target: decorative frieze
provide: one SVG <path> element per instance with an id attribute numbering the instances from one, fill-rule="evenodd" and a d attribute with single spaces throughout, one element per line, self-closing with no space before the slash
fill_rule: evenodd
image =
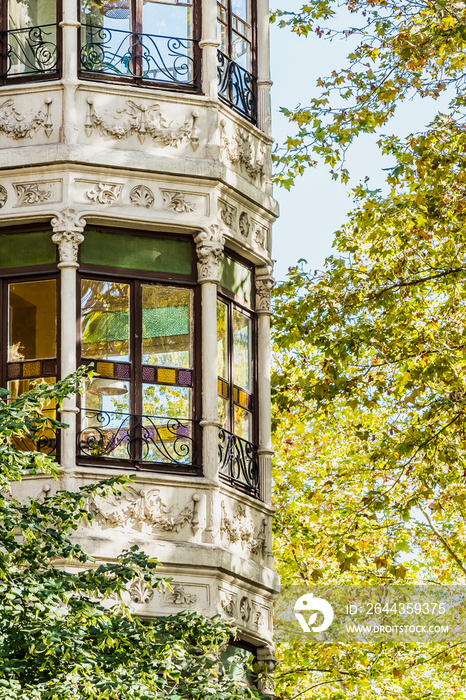
<path id="1" fill-rule="evenodd" d="M 237 594 L 233 592 L 225 590 L 220 590 L 219 594 L 220 604 L 222 610 L 228 617 L 235 618 L 237 617 L 236 611 L 237 601 Z"/>
<path id="2" fill-rule="evenodd" d="M 208 231 L 202 231 L 195 237 L 196 249 L 198 260 L 198 283 L 211 282 L 218 282 L 219 276 L 219 266 L 224 254 L 224 238 L 221 230 L 219 224 L 215 224 L 210 227 Z"/>
<path id="3" fill-rule="evenodd" d="M 253 179 L 262 177 L 264 173 L 264 163 L 266 151 L 265 145 L 258 140 L 255 147 L 252 135 L 243 129 L 238 128 L 233 131 L 233 135 L 228 135 L 226 128 L 227 122 L 223 118 L 220 123 L 221 131 L 221 149 L 222 153 L 230 163 L 237 166 L 248 174 Z"/>
<path id="4" fill-rule="evenodd" d="M 236 230 L 237 209 L 233 206 L 222 200 L 219 200 L 218 204 L 219 206 L 219 214 L 220 218 L 224 224 L 232 230 Z"/>
<path id="5" fill-rule="evenodd" d="M 0 208 L 1 208 L 6 204 L 8 197 L 6 188 L 2 185 L 0 185 Z"/>
<path id="6" fill-rule="evenodd" d="M 247 596 L 243 596 L 240 602 L 240 616 L 242 621 L 246 624 L 249 622 L 251 615 L 251 606 L 249 600 Z"/>
<path id="7" fill-rule="evenodd" d="M 251 225 L 250 222 L 249 216 L 247 212 L 243 211 L 240 215 L 239 220 L 239 230 L 242 235 L 246 238 L 249 236 L 250 228 Z"/>
<path id="8" fill-rule="evenodd" d="M 136 185 L 131 191 L 129 196 L 131 203 L 137 206 L 148 208 L 152 207 L 155 200 L 154 195 L 150 188 L 144 185 Z"/>
<path id="9" fill-rule="evenodd" d="M 52 194 L 52 188 L 50 183 L 27 183 L 25 184 L 15 184 L 14 187 L 17 197 L 16 205 L 19 206 L 40 204 L 50 199 Z"/>
<path id="10" fill-rule="evenodd" d="M 197 150 L 199 143 L 199 131 L 196 125 L 199 114 L 196 110 L 187 115 L 183 123 L 167 120 L 163 115 L 159 104 L 146 105 L 142 103 L 138 104 L 132 100 L 126 100 L 126 107 L 115 109 L 115 115 L 110 117 L 113 121 L 108 120 L 96 112 L 94 105 L 94 98 L 90 97 L 87 100 L 87 115 L 85 123 L 85 131 L 89 138 L 95 129 L 102 135 L 118 140 L 126 139 L 135 133 L 142 144 L 147 136 L 157 145 L 163 147 L 171 146 L 177 148 L 184 142 L 190 142 L 193 151 Z"/>
<path id="11" fill-rule="evenodd" d="M 154 596 L 154 590 L 151 588 L 149 588 L 146 582 L 142 577 L 133 581 L 130 585 L 128 589 L 130 596 L 132 602 L 139 605 L 145 604 L 146 605 L 150 603 Z"/>
<path id="12" fill-rule="evenodd" d="M 123 186 L 121 184 L 101 183 L 95 183 L 94 187 L 86 191 L 86 196 L 89 200 L 102 205 L 111 205 L 117 203 L 120 197 Z"/>
<path id="13" fill-rule="evenodd" d="M 199 497 L 196 493 L 182 506 L 175 504 L 169 507 L 161 498 L 159 489 L 153 489 L 146 491 L 131 488 L 127 494 L 120 498 L 108 499 L 97 497 L 91 501 L 90 510 L 98 525 L 104 529 L 111 528 L 121 528 L 127 530 L 134 530 L 153 534 L 159 532 L 178 533 L 190 523 L 193 528 L 197 528 L 198 518 L 197 512 Z"/>
<path id="14" fill-rule="evenodd" d="M 254 221 L 253 224 L 254 228 L 253 237 L 253 241 L 254 245 L 262 249 L 262 250 L 266 251 L 268 247 L 267 242 L 268 244 L 268 233 L 267 229 L 258 222 Z"/>
<path id="15" fill-rule="evenodd" d="M 0 105 L 0 132 L 6 136 L 13 139 L 18 140 L 26 138 L 32 138 L 32 135 L 42 128 L 48 139 L 53 131 L 53 124 L 51 112 L 52 97 L 47 97 L 43 108 L 33 115 L 30 113 L 23 113 L 17 110 L 13 99 L 8 99 Z"/>
<path id="16" fill-rule="evenodd" d="M 196 209 L 196 203 L 187 199 L 187 194 L 182 192 L 173 192 L 166 190 L 162 190 L 163 201 L 163 205 L 165 209 L 171 210 L 177 213 L 193 213 Z"/>
<path id="17" fill-rule="evenodd" d="M 262 554 L 266 547 L 266 519 L 263 518 L 256 535 L 253 517 L 247 513 L 246 508 L 237 503 L 236 508 L 236 512 L 230 517 L 228 517 L 224 500 L 221 505 L 222 510 L 220 531 L 222 536 L 226 536 L 231 544 L 239 543 L 243 549 L 247 548 L 251 554 Z"/>
<path id="18" fill-rule="evenodd" d="M 163 594 L 164 600 L 169 604 L 177 606 L 187 606 L 197 604 L 197 595 L 195 594 L 188 593 L 183 585 L 178 583 L 171 583 L 170 585 L 172 590 L 166 588 Z"/>

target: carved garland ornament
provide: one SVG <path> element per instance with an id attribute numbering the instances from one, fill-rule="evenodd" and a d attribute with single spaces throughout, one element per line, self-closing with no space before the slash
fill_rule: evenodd
<path id="1" fill-rule="evenodd" d="M 89 138 L 94 129 L 98 129 L 101 134 L 118 140 L 127 138 L 135 133 L 142 144 L 147 136 L 155 143 L 163 147 L 171 146 L 177 148 L 183 141 L 189 141 L 194 152 L 199 146 L 199 131 L 195 125 L 199 115 L 198 111 L 193 111 L 187 116 L 182 124 L 172 121 L 168 122 L 161 113 L 159 103 L 148 106 L 144 104 L 138 104 L 131 100 L 127 100 L 125 108 L 116 110 L 116 120 L 125 114 L 129 118 L 124 121 L 110 123 L 96 113 L 93 98 L 87 98 L 88 108 L 85 124 L 86 134 Z"/>
<path id="2" fill-rule="evenodd" d="M 260 554 L 265 550 L 266 544 L 266 520 L 263 518 L 257 534 L 255 534 L 254 522 L 251 516 L 246 513 L 246 509 L 238 504 L 236 512 L 232 517 L 228 517 L 224 500 L 221 505 L 222 512 L 220 532 L 227 535 L 230 543 L 241 543 L 242 548 L 247 547 L 252 554 Z"/>
<path id="3" fill-rule="evenodd" d="M 104 528 L 120 528 L 151 532 L 160 531 L 178 533 L 190 522 L 193 532 L 197 530 L 198 519 L 197 511 L 199 496 L 195 493 L 182 508 L 175 506 L 168 507 L 161 498 L 159 489 L 152 489 L 146 492 L 132 489 L 122 499 L 105 499 L 98 496 L 90 502 L 90 511 L 100 526 Z"/>
<path id="4" fill-rule="evenodd" d="M 6 188 L 2 185 L 0 185 L 0 208 L 1 208 L 6 204 L 8 197 Z"/>
<path id="5" fill-rule="evenodd" d="M 198 280 L 200 283 L 205 282 L 217 282 L 219 275 L 219 266 L 224 254 L 224 239 L 221 231 L 219 225 L 215 224 L 210 227 L 208 232 L 203 231 L 195 237 L 196 248 L 198 259 Z"/>
<path id="6" fill-rule="evenodd" d="M 264 144 L 257 145 L 257 155 L 253 143 L 253 139 L 251 135 L 242 129 L 237 129 L 234 133 L 233 137 L 229 138 L 226 132 L 226 121 L 221 119 L 221 149 L 229 161 L 234 165 L 239 165 L 251 178 L 262 177 L 264 169 L 264 162 L 266 150 Z"/>
<path id="7" fill-rule="evenodd" d="M 22 114 L 15 108 L 13 99 L 8 99 L 0 105 L 0 132 L 11 138 L 18 140 L 25 138 L 30 138 L 42 127 L 48 139 L 52 133 L 53 125 L 51 110 L 52 98 L 48 96 L 45 100 L 45 107 L 28 119 L 27 118 L 31 113 Z"/>
<path id="8" fill-rule="evenodd" d="M 30 184 L 15 184 L 14 186 L 17 197 L 17 206 L 26 205 L 33 205 L 42 203 L 48 200 L 51 196 L 52 192 L 51 185 L 47 183 L 34 183 Z"/>

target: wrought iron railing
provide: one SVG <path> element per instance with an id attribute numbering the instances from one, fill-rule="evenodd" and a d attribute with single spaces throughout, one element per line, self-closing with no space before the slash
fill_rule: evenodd
<path id="1" fill-rule="evenodd" d="M 99 411 L 82 409 L 80 413 L 80 426 L 77 438 L 77 455 L 82 457 L 107 458 L 115 460 L 130 460 L 134 462 L 174 465 L 186 467 L 197 467 L 198 453 L 194 435 L 196 421 L 169 417 L 138 415 L 113 411 Z"/>
<path id="2" fill-rule="evenodd" d="M 260 495 L 259 468 L 258 461 L 257 446 L 241 438 L 222 428 L 219 431 L 219 442 L 218 449 L 220 472 L 223 478 L 233 486 L 251 494 L 259 499 Z"/>
<path id="3" fill-rule="evenodd" d="M 25 76 L 39 76 L 57 73 L 59 69 L 59 50 L 57 44 L 57 25 L 49 25 L 30 27 L 0 32 L 0 77 L 4 79 Z"/>
<path id="4" fill-rule="evenodd" d="M 83 24 L 81 30 L 81 70 L 87 73 L 104 74 L 141 80 L 199 87 L 200 73 L 197 57 L 198 49 L 196 40 L 156 35 L 128 32 Z"/>
<path id="5" fill-rule="evenodd" d="M 32 420 L 23 434 L 19 435 L 13 435 L 9 438 L 12 445 L 17 449 L 22 451 L 37 452 L 41 452 L 51 456 L 57 455 L 59 446 L 59 434 L 57 428 L 54 424 L 56 420 L 56 411 L 53 409 L 43 409 L 41 412 L 42 416 L 52 419 L 45 424 L 42 420 L 35 422 Z"/>
<path id="6" fill-rule="evenodd" d="M 218 50 L 218 91 L 219 95 L 227 104 L 247 118 L 253 123 L 257 123 L 257 78 L 222 52 Z"/>

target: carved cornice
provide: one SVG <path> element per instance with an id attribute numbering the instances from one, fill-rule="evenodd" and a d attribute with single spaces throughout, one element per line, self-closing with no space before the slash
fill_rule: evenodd
<path id="1" fill-rule="evenodd" d="M 272 310 L 271 305 L 271 293 L 275 283 L 272 273 L 272 266 L 264 266 L 256 269 L 256 277 L 255 281 L 256 289 L 256 312 L 259 314 L 271 314 Z"/>
<path id="2" fill-rule="evenodd" d="M 53 242 L 58 245 L 60 261 L 58 265 L 59 268 L 71 267 L 78 268 L 78 248 L 85 238 L 82 234 L 86 224 L 85 220 L 72 208 L 66 208 L 60 212 L 52 219 L 51 223 L 54 234 L 52 237 Z"/>
<path id="3" fill-rule="evenodd" d="M 196 250 L 198 258 L 198 282 L 202 284 L 207 282 L 218 283 L 219 279 L 219 272 L 220 264 L 224 256 L 224 238 L 220 227 L 217 223 L 209 227 L 209 232 L 203 231 L 198 234 L 194 240 L 196 244 Z"/>

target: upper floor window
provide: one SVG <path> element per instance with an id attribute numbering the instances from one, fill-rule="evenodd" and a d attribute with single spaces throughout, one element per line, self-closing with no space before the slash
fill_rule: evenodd
<path id="1" fill-rule="evenodd" d="M 0 74 L 3 80 L 7 79 L 27 77 L 48 77 L 52 74 L 58 73 L 59 63 L 57 18 L 57 3 L 52 0 L 9 0 L 2 4 L 0 42 Z"/>
<path id="2" fill-rule="evenodd" d="M 200 80 L 198 47 L 199 21 L 199 7 L 195 0 L 81 0 L 81 70 L 86 73 L 97 73 L 139 82 L 145 81 L 192 86 L 197 86 Z"/>
<path id="3" fill-rule="evenodd" d="M 217 33 L 220 46 L 218 54 L 219 63 L 218 72 L 219 84 L 218 88 L 220 97 L 226 101 L 231 107 L 253 122 L 257 121 L 257 94 L 255 56 L 255 7 L 254 0 L 217 0 Z"/>

